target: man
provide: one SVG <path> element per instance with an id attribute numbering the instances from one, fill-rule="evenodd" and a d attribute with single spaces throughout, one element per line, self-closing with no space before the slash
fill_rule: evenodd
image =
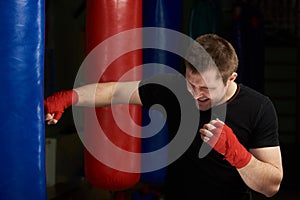
<path id="1" fill-rule="evenodd" d="M 152 105 L 159 104 L 165 108 L 171 142 L 180 131 L 180 125 L 183 120 L 183 110 L 186 104 L 198 110 L 200 117 L 196 125 L 198 134 L 189 133 L 191 129 L 182 132 L 187 135 L 195 136 L 191 144 L 181 157 L 168 166 L 165 191 L 166 199 L 235 199 L 240 200 L 244 199 L 251 200 L 252 196 L 251 189 L 268 197 L 272 196 L 278 192 L 283 176 L 280 146 L 279 145 L 277 116 L 273 105 L 269 98 L 253 90 L 242 84 L 235 82 L 237 75 L 238 58 L 231 44 L 224 39 L 214 34 L 208 34 L 198 37 L 188 50 L 185 64 L 186 68 L 184 80 L 178 75 L 161 75 L 140 81 L 115 83 L 114 82 L 90 84 L 71 90 L 58 92 L 46 99 L 45 104 L 46 120 L 48 124 L 56 124 L 65 109 L 72 105 L 81 106 L 94 106 L 98 107 L 110 105 L 113 97 L 115 103 L 127 103 L 141 105 L 150 109 Z M 198 156 L 203 146 L 212 147 L 204 156 Z M 171 87 L 179 89 L 177 93 L 169 89 Z M 188 120 L 193 121 L 195 115 L 190 115 Z M 128 103 L 127 97 L 128 93 L 132 94 Z"/>

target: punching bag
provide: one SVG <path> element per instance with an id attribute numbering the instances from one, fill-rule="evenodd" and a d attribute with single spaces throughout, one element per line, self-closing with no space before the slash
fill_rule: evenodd
<path id="1" fill-rule="evenodd" d="M 96 141 L 92 134 L 99 134 L 94 132 L 98 128 L 94 128 L 99 124 L 107 139 L 115 145 L 115 146 L 129 152 L 140 153 L 141 149 L 140 129 L 141 123 L 141 106 L 133 105 L 114 105 L 101 108 L 96 108 L 97 122 L 91 121 L 89 117 L 95 109 L 86 109 L 85 136 L 88 141 L 95 142 L 99 142 L 97 150 L 99 154 L 104 154 L 108 157 L 118 160 L 120 169 L 108 165 L 95 157 L 89 150 L 85 149 L 85 176 L 90 183 L 99 188 L 107 190 L 118 191 L 130 188 L 138 182 L 140 178 L 140 172 L 121 171 L 122 165 L 128 165 L 137 168 L 140 164 L 140 159 L 136 157 L 125 156 L 117 154 L 105 148 L 105 141 Z M 99 44 L 113 36 L 124 31 L 142 27 L 142 0 L 87 0 L 86 20 L 87 48 L 87 53 L 93 50 Z M 99 78 L 99 82 L 119 81 L 122 76 L 131 69 L 142 64 L 142 49 L 125 54 L 114 61 L 107 67 Z M 111 49 L 108 47 L 101 55 L 97 55 L 100 60 L 108 59 L 108 55 L 127 44 L 128 40 L 124 40 Z M 127 124 L 126 131 L 119 127 L 112 113 L 112 109 L 117 110 L 117 115 L 121 115 L 129 111 L 131 117 L 123 118 L 121 123 Z M 142 76 L 141 72 L 133 72 L 125 81 L 140 80 Z M 130 37 L 132 43 L 142 43 L 142 34 Z M 86 73 L 88 79 L 94 75 L 93 70 Z M 139 127 L 131 126 L 133 120 Z M 132 133 L 138 137 L 131 136 Z"/>
<path id="2" fill-rule="evenodd" d="M 143 27 L 151 27 L 166 28 L 181 32 L 182 30 L 182 0 L 143 0 Z M 179 56 L 165 50 L 146 48 L 143 51 L 143 63 L 146 64 L 143 68 L 143 78 L 148 78 L 155 75 L 167 73 L 166 68 L 158 66 L 161 64 L 176 70 L 180 71 L 181 58 Z M 154 130 L 143 129 L 142 136 L 142 152 L 145 153 L 157 150 L 168 144 L 168 135 L 167 122 L 158 133 L 154 134 L 151 132 Z M 150 172 L 145 172 L 141 174 L 141 182 L 149 184 L 159 185 L 164 183 L 166 172 L 166 167 L 158 170 Z M 166 41 L 168 37 L 166 33 L 158 29 L 153 42 L 157 42 Z M 165 160 L 167 163 L 167 152 L 163 152 L 160 159 L 156 158 L 153 160 L 142 160 L 142 165 L 150 165 L 158 160 Z M 142 121 L 144 126 L 151 122 L 149 116 L 149 110 L 143 108 L 143 114 Z M 161 121 L 165 121 L 163 114 L 158 111 L 156 113 L 152 113 L 156 119 L 161 119 Z M 147 64 L 151 64 L 151 66 L 147 67 Z M 147 136 L 151 134 L 151 138 Z"/>
<path id="3" fill-rule="evenodd" d="M 37 199 L 41 200 L 46 199 L 45 149 L 44 128 L 44 114 L 43 101 L 44 97 L 43 93 L 44 85 L 43 75 L 44 49 L 44 0 L 10 0 L 8 1 L 0 1 L 0 25 L 1 29 L 0 46 L 1 76 L 0 80 L 1 90 L 0 111 L 1 109 L 0 138 L 0 143 L 1 149 L 0 153 L 1 159 L 0 182 L 0 200 L 28 200 Z"/>

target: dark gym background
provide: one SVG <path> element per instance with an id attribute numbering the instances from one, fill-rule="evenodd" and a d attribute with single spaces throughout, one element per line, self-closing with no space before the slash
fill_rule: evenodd
<path id="1" fill-rule="evenodd" d="M 299 153 L 300 137 L 297 126 L 300 122 L 297 114 L 299 110 L 299 88 L 298 84 L 300 75 L 299 68 L 300 63 L 299 59 L 300 35 L 300 0 L 265 0 L 260 1 L 250 0 L 254 4 L 258 4 L 264 17 L 264 52 L 263 87 L 264 93 L 272 99 L 278 112 L 279 127 L 284 169 L 284 178 L 280 192 L 270 199 L 291 200 L 300 199 L 299 182 L 300 178 L 299 167 Z M 72 88 L 77 71 L 85 56 L 85 0 L 48 0 L 46 4 L 45 86 L 45 96 L 59 90 Z M 82 146 L 74 127 L 71 110 L 67 110 L 57 126 L 46 126 L 47 147 L 49 154 L 47 158 L 47 173 L 48 181 L 53 181 L 48 183 L 48 199 L 109 199 L 110 195 L 107 191 L 102 191 L 86 183 L 83 175 Z M 232 29 L 233 4 L 237 1 L 231 0 L 222 0 L 222 31 L 223 35 L 229 35 Z M 183 33 L 188 33 L 190 11 L 193 0 L 184 0 L 183 5 Z M 255 199 L 267 199 L 257 193 Z M 54 140 L 56 144 L 55 150 L 52 149 Z"/>

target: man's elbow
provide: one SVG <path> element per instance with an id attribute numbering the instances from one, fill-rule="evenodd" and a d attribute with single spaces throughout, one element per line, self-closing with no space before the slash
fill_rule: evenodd
<path id="1" fill-rule="evenodd" d="M 282 178 L 281 176 L 274 184 L 270 184 L 266 189 L 265 187 L 265 191 L 262 193 L 267 197 L 272 197 L 278 193 L 280 189 Z"/>

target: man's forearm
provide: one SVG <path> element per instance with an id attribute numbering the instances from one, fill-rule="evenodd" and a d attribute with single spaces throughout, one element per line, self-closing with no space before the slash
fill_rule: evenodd
<path id="1" fill-rule="evenodd" d="M 99 107 L 108 106 L 114 104 L 136 104 L 141 105 L 141 103 L 138 94 L 138 81 L 134 81 L 132 82 L 109 82 L 90 84 L 80 87 L 74 89 L 78 95 L 78 101 L 76 105 L 79 106 Z"/>
<path id="2" fill-rule="evenodd" d="M 258 192 L 263 194 L 268 197 L 270 197 L 276 194 L 279 190 L 283 175 L 281 165 L 278 165 L 279 161 L 272 164 L 261 161 L 252 156 L 252 158 L 250 162 L 243 168 L 237 170 L 240 174 L 245 183 L 252 189 Z"/>
<path id="3" fill-rule="evenodd" d="M 115 83 L 113 82 L 108 82 L 106 83 L 97 83 L 85 85 L 74 89 L 78 96 L 79 97 L 76 106 L 101 107 L 106 106 L 111 104 L 112 94 L 114 93 L 115 87 Z"/>

